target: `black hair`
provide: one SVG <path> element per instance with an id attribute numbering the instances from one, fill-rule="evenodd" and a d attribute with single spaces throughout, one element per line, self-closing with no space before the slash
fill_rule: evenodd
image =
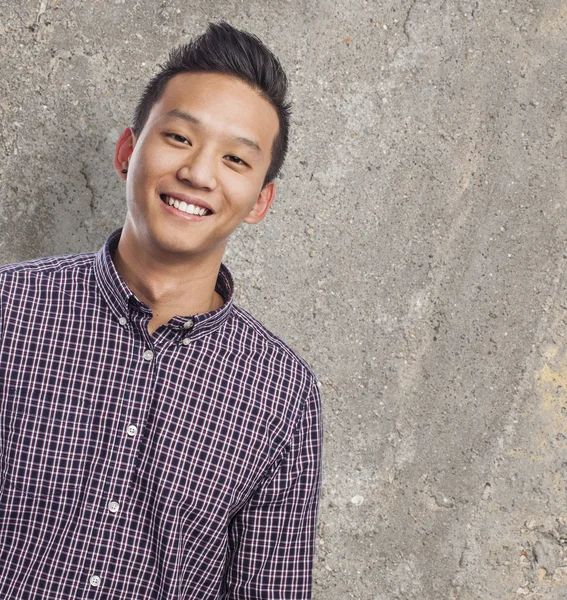
<path id="1" fill-rule="evenodd" d="M 166 63 L 160 66 L 160 70 L 150 81 L 141 95 L 134 114 L 133 131 L 137 136 L 141 132 L 155 103 L 160 99 L 168 82 L 176 75 L 182 73 L 217 73 L 232 76 L 248 84 L 273 105 L 278 115 L 279 130 L 272 147 L 271 162 L 264 181 L 264 185 L 274 179 L 281 170 L 288 147 L 291 106 L 287 99 L 287 77 L 278 59 L 255 35 L 237 29 L 225 22 L 210 23 L 205 33 L 172 50 Z"/>

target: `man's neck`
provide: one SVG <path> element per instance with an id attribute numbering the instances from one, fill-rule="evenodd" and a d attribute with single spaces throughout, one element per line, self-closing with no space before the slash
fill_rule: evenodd
<path id="1" fill-rule="evenodd" d="M 127 236 L 122 236 L 113 257 L 113 261 L 117 270 L 137 297 L 151 308 L 153 316 L 148 326 L 150 335 L 160 326 L 167 323 L 173 316 L 191 316 L 208 312 L 219 308 L 224 304 L 224 300 L 215 290 L 222 254 L 218 257 L 211 256 L 206 259 L 189 260 L 172 262 L 160 257 L 157 253 L 140 247 Z"/>

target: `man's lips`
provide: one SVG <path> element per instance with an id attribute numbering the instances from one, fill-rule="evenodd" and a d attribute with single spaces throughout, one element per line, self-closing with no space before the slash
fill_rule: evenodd
<path id="1" fill-rule="evenodd" d="M 184 213 L 199 216 L 206 216 L 214 213 L 210 206 L 201 200 L 187 195 L 174 193 L 170 194 L 160 194 L 160 198 L 165 204 L 178 210 Z"/>

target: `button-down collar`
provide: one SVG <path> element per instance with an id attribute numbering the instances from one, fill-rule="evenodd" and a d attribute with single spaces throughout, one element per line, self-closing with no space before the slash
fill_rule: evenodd
<path id="1" fill-rule="evenodd" d="M 122 229 L 118 229 L 110 235 L 105 244 L 97 254 L 94 263 L 94 272 L 97 285 L 109 308 L 120 322 L 132 309 L 151 314 L 150 308 L 136 297 L 116 269 L 112 257 L 118 245 Z M 233 309 L 233 302 L 234 286 L 232 277 L 227 267 L 221 263 L 215 289 L 224 300 L 224 305 L 216 310 L 201 314 L 184 316 L 175 316 L 168 322 L 168 326 L 186 331 L 190 331 L 191 339 L 196 339 L 215 330 L 225 323 Z M 192 322 L 192 326 L 188 324 Z"/>

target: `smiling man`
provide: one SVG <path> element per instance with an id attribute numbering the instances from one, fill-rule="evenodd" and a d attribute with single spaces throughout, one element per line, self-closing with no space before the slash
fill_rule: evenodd
<path id="1" fill-rule="evenodd" d="M 95 598 L 107 600 L 287 599 L 310 599 L 315 529 L 320 487 L 321 434 L 320 401 L 316 380 L 306 364 L 278 338 L 233 303 L 233 279 L 221 259 L 231 233 L 243 223 L 256 224 L 264 218 L 274 198 L 274 180 L 286 156 L 289 122 L 286 77 L 277 59 L 256 37 L 223 23 L 210 25 L 206 33 L 176 50 L 146 88 L 137 107 L 133 127 L 125 129 L 116 146 L 115 169 L 126 182 L 127 214 L 123 229 L 113 232 L 100 252 L 49 258 L 0 268 L 0 596 L 4 600 Z"/>

